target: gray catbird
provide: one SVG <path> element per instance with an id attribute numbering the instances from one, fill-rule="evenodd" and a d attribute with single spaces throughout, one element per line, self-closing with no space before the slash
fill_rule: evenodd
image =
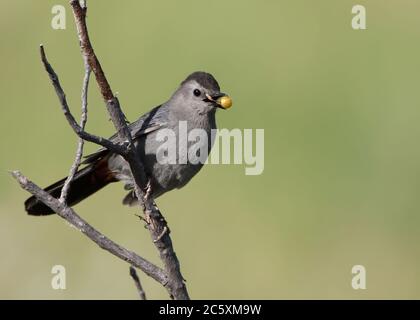
<path id="1" fill-rule="evenodd" d="M 220 92 L 219 84 L 211 74 L 203 72 L 194 72 L 185 79 L 168 101 L 156 107 L 129 125 L 130 130 L 145 168 L 146 173 L 150 180 L 150 194 L 154 199 L 175 188 L 182 188 L 204 165 L 200 162 L 194 164 L 188 161 L 184 163 L 163 164 L 157 161 L 156 152 L 161 143 L 155 138 L 161 129 L 171 129 L 175 133 L 177 144 L 183 143 L 177 139 L 187 139 L 179 133 L 180 122 L 186 123 L 188 132 L 196 128 L 203 129 L 207 134 L 208 139 L 207 144 L 209 153 L 212 146 L 211 141 L 211 130 L 216 128 L 215 114 L 217 108 L 226 109 L 232 105 L 231 99 L 225 94 Z M 67 199 L 68 205 L 74 205 L 85 199 L 111 182 L 123 181 L 126 189 L 131 192 L 123 199 L 123 203 L 131 205 L 136 203 L 137 199 L 133 191 L 133 184 L 128 163 L 119 155 L 112 153 L 105 149 L 99 149 L 98 151 L 88 156 L 83 163 L 87 165 L 76 173 L 70 187 Z M 31 197 L 25 201 L 25 209 L 29 215 L 43 215 L 54 214 L 52 210 L 34 197 Z M 59 197 L 65 178 L 44 189 L 54 197 Z M 114 135 L 110 139 L 118 142 L 118 136 Z"/>

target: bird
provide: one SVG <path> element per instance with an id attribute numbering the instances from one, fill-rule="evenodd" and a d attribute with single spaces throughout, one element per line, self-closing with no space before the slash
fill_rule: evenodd
<path id="1" fill-rule="evenodd" d="M 182 141 L 187 138 L 180 134 L 179 128 L 182 123 L 186 124 L 187 132 L 196 129 L 200 129 L 207 133 L 208 140 L 203 142 L 207 148 L 207 156 L 212 148 L 211 132 L 216 128 L 216 110 L 221 109 L 226 110 L 232 106 L 232 99 L 226 94 L 220 91 L 219 84 L 211 74 L 203 71 L 195 71 L 185 78 L 167 101 L 153 109 L 128 125 L 138 154 L 143 164 L 145 172 L 149 180 L 148 186 L 149 196 L 155 199 L 169 191 L 183 187 L 199 172 L 203 165 L 202 161 L 192 163 L 189 159 L 185 162 L 163 163 L 157 159 L 158 149 L 162 142 L 158 141 L 159 134 L 168 129 L 175 133 L 178 143 L 190 147 L 191 141 Z M 120 155 L 112 152 L 104 148 L 102 148 L 85 157 L 82 168 L 76 172 L 71 182 L 66 201 L 68 206 L 73 206 L 77 204 L 111 183 L 121 181 L 129 192 L 123 199 L 123 204 L 132 206 L 137 203 L 137 198 L 134 192 L 134 184 L 128 162 Z M 54 214 L 54 211 L 33 196 L 24 201 L 25 209 L 29 215 L 40 216 Z M 60 197 L 61 191 L 66 180 L 64 178 L 43 189 L 55 198 Z M 121 142 L 119 135 L 115 134 L 109 139 L 115 143 Z"/>

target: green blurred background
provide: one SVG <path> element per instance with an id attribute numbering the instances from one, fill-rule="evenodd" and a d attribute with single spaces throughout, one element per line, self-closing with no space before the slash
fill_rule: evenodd
<path id="1" fill-rule="evenodd" d="M 403 0 L 238 1 L 99 1 L 89 0 L 88 24 L 94 47 L 130 121 L 167 99 L 184 77 L 194 70 L 205 70 L 214 74 L 224 90 L 234 98 L 234 107 L 227 112 L 218 112 L 218 123 L 220 128 L 265 128 L 265 172 L 259 176 L 245 176 L 245 165 L 209 165 L 184 189 L 166 195 L 157 201 L 171 227 L 173 240 L 191 296 L 195 298 L 322 298 L 420 298 L 420 214 L 420 108 L 420 1 Z M 138 298 L 127 265 L 99 248 L 56 216 L 40 218 L 26 216 L 22 204 L 27 196 L 9 175 L 8 170 L 19 169 L 43 187 L 68 173 L 77 140 L 63 117 L 54 92 L 39 60 L 38 45 L 44 43 L 51 63 L 59 74 L 72 109 L 79 115 L 83 67 L 71 11 L 66 1 L 10 1 L 0 0 L 0 92 L 2 97 L 0 136 L 0 298 L 45 299 Z M 120 202 L 125 193 L 121 185 L 115 184 L 76 207 L 78 212 L 101 231 L 123 245 L 159 264 L 159 259 L 148 233 L 135 215 L 138 210 L 121 206 Z M 95 83 L 91 81 L 89 131 L 108 136 L 113 133 Z M 363 3 L 367 10 L 367 31 L 356 31 L 351 28 L 351 7 Z M 351 267 L 357 264 L 365 265 L 367 272 L 367 289 L 355 291 L 351 286 Z M 65 265 L 67 273 L 67 290 L 51 289 L 51 267 L 57 264 Z M 51 29 L 51 7 L 57 4 L 66 5 L 67 30 Z M 165 290 L 142 274 L 142 280 L 149 298 L 168 298 Z M 86 151 L 94 151 L 97 147 L 89 144 Z"/>

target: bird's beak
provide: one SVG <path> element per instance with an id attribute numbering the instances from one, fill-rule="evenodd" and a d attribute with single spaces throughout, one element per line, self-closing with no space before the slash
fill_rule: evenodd
<path id="1" fill-rule="evenodd" d="M 232 105 L 232 99 L 227 95 L 223 93 L 219 93 L 211 95 L 207 94 L 206 93 L 207 100 L 214 102 L 217 106 L 218 107 L 225 110 L 231 107 Z"/>

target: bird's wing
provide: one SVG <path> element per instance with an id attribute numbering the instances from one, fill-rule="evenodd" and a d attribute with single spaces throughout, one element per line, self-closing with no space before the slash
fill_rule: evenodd
<path id="1" fill-rule="evenodd" d="M 131 133 L 133 140 L 143 135 L 146 135 L 152 132 L 165 126 L 167 122 L 167 111 L 165 105 L 161 105 L 154 108 L 149 112 L 140 117 L 139 119 L 133 122 L 128 126 Z M 108 154 L 109 150 L 103 147 L 95 152 L 86 156 L 84 161 L 81 163 L 88 164 L 92 163 Z M 121 142 L 120 137 L 116 134 L 115 134 L 108 139 L 116 143 Z"/>

